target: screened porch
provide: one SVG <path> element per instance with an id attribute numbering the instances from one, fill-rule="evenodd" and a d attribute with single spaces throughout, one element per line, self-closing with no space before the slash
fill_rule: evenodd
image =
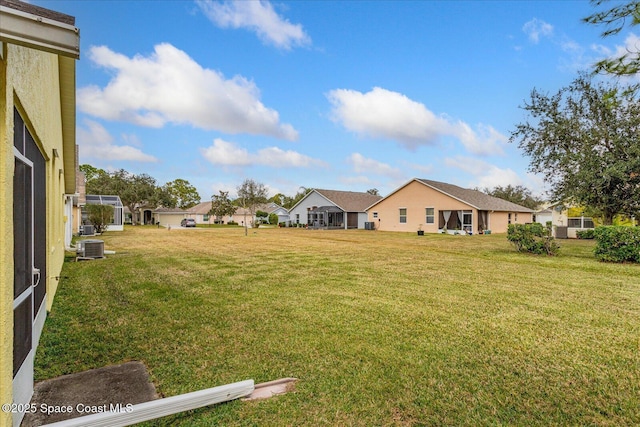
<path id="1" fill-rule="evenodd" d="M 308 211 L 308 219 L 307 223 L 309 228 L 313 228 L 317 229 L 321 228 L 326 229 L 340 229 L 345 228 L 345 212 L 335 206 L 323 206 L 319 207 L 316 207 Z"/>
<path id="2" fill-rule="evenodd" d="M 477 211 L 477 223 L 474 232 L 474 214 L 472 210 L 439 210 L 439 229 L 441 232 L 448 231 L 463 231 L 468 234 L 482 232 L 489 229 L 488 224 L 488 211 Z"/>
<path id="3" fill-rule="evenodd" d="M 124 224 L 124 208 L 119 196 L 113 195 L 86 195 L 86 204 L 112 205 L 114 209 L 113 221 L 108 226 L 108 231 L 123 231 L 124 229 L 123 222 Z M 82 214 L 83 224 L 87 224 L 87 214 L 83 208 Z"/>

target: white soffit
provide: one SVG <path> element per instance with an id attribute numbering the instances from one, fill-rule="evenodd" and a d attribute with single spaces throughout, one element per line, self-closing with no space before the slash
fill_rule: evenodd
<path id="1" fill-rule="evenodd" d="M 79 39 L 79 29 L 74 26 L 43 17 L 0 5 L 0 40 L 6 42 L 24 46 L 78 59 L 80 50 Z"/>

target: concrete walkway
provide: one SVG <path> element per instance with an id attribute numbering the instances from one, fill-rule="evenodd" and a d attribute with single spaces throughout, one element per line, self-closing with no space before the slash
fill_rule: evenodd
<path id="1" fill-rule="evenodd" d="M 37 383 L 34 392 L 31 402 L 34 412 L 26 414 L 21 427 L 33 427 L 100 412 L 126 410 L 127 406 L 145 402 L 159 398 L 143 363 L 134 361 L 59 377 Z"/>

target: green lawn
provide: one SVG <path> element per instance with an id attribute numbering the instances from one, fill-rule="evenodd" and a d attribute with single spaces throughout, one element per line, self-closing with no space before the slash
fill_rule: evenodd
<path id="1" fill-rule="evenodd" d="M 424 235 L 365 231 L 282 229 L 252 229 L 245 238 L 243 228 L 170 230 L 139 226 L 103 235 L 106 248 L 118 252 L 104 260 L 65 263 L 62 280 L 36 356 L 37 380 L 131 360 L 142 360 L 148 367 L 158 389 L 165 397 L 252 378 L 258 383 L 285 377 L 299 377 L 295 392 L 262 401 L 228 403 L 154 421 L 147 425 L 195 426 L 234 425 L 310 426 L 327 425 L 458 425 L 481 426 L 588 425 L 609 426 L 640 425 L 640 266 L 599 263 L 593 258 L 593 241 L 562 241 L 558 257 L 532 256 L 516 253 L 503 235 L 475 236 Z"/>

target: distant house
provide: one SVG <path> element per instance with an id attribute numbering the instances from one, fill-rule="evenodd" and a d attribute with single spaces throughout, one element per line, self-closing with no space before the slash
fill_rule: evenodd
<path id="1" fill-rule="evenodd" d="M 255 206 L 255 212 L 262 211 L 270 215 L 275 213 L 278 217 L 278 223 L 288 221 L 289 217 L 289 212 L 283 207 L 271 202 L 266 203 Z M 254 216 L 252 217 L 249 209 L 239 207 L 234 213 L 231 220 L 243 226 L 245 218 L 249 226 L 258 219 Z"/>
<path id="2" fill-rule="evenodd" d="M 214 216 L 209 214 L 211 209 L 212 201 L 200 203 L 187 211 L 189 217 L 194 218 L 197 224 L 211 224 L 219 222 L 224 223 L 235 222 L 240 225 L 244 224 L 245 218 L 250 225 L 256 220 L 248 209 L 238 207 L 233 215 L 228 216 L 221 218 L 215 218 Z M 255 210 L 278 215 L 278 222 L 286 222 L 289 218 L 288 210 L 272 202 L 258 205 Z"/>
<path id="3" fill-rule="evenodd" d="M 278 216 L 278 223 L 288 222 L 290 217 L 289 215 L 289 211 L 285 208 L 275 203 L 271 202 L 265 205 L 263 209 L 259 209 L 270 214 L 274 214 Z"/>
<path id="4" fill-rule="evenodd" d="M 57 290 L 65 256 L 65 242 L 72 227 L 73 199 L 76 192 L 76 60 L 79 56 L 79 32 L 74 17 L 15 0 L 0 0 L 0 266 L 0 402 L 5 410 L 8 405 L 15 409 L 0 411 L 0 426 L 19 426 L 33 394 L 34 378 L 34 358 L 45 320 Z"/>
<path id="5" fill-rule="evenodd" d="M 568 208 L 562 204 L 550 205 L 545 209 L 535 212 L 534 221 L 543 224 L 551 222 L 553 229 L 553 235 L 557 238 L 576 238 L 578 230 L 593 229 L 595 225 L 592 217 L 584 216 L 581 209 Z"/>
<path id="6" fill-rule="evenodd" d="M 154 210 L 152 217 L 152 224 L 158 224 L 165 227 L 171 226 L 172 227 L 179 227 L 183 218 L 189 217 L 188 212 L 189 211 L 178 208 L 166 208 L 162 207 Z"/>
<path id="7" fill-rule="evenodd" d="M 446 230 L 457 230 L 475 234 L 489 230 L 495 233 L 505 233 L 509 224 L 532 222 L 533 210 L 486 194 L 476 190 L 467 189 L 454 185 L 430 180 L 414 178 L 394 191 L 384 198 L 374 203 L 367 208 L 369 222 L 374 222 L 376 230 L 414 232 L 420 227 L 427 233 L 437 233 Z"/>
<path id="8" fill-rule="evenodd" d="M 534 222 L 536 222 L 540 223 L 544 225 L 548 222 L 553 222 L 554 216 L 553 209 L 551 208 L 542 208 L 544 209 L 537 210 L 534 214 Z"/>
<path id="9" fill-rule="evenodd" d="M 194 219 L 197 224 L 212 224 L 215 222 L 215 218 L 209 214 L 212 204 L 211 200 L 206 202 L 202 202 L 196 205 L 191 208 L 187 209 L 187 216 Z"/>
<path id="10" fill-rule="evenodd" d="M 364 229 L 367 218 L 366 208 L 382 199 L 381 196 L 360 192 L 314 189 L 289 210 L 290 221 L 294 224 L 302 224 L 313 228 L 336 229 Z"/>

